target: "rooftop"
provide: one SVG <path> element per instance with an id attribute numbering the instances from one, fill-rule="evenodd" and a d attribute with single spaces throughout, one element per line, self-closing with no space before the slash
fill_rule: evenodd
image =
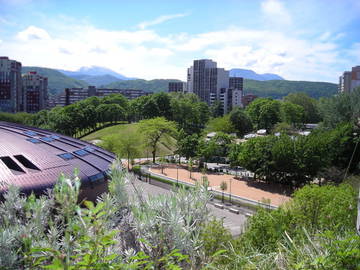
<path id="1" fill-rule="evenodd" d="M 17 185 L 24 193 L 35 192 L 41 192 L 53 186 L 61 173 L 71 176 L 77 167 L 82 183 L 95 183 L 97 180 L 106 178 L 106 173 L 115 156 L 114 154 L 86 142 L 69 137 L 46 130 L 26 126 L 12 123 L 0 122 L 0 194 L 6 190 L 8 185 Z"/>

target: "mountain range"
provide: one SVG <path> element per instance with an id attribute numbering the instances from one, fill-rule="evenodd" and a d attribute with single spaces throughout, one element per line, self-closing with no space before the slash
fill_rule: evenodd
<path id="1" fill-rule="evenodd" d="M 98 87 L 115 88 L 140 89 L 153 92 L 167 91 L 169 82 L 180 80 L 171 79 L 157 79 L 153 80 L 133 79 L 117 73 L 105 68 L 98 67 L 82 68 L 77 71 L 58 70 L 38 67 L 28 67 L 24 66 L 22 69 L 23 73 L 30 71 L 37 71 L 40 75 L 48 77 L 49 95 L 56 95 L 62 93 L 65 88 L 82 87 L 86 87 L 89 85 L 94 85 Z M 232 69 L 229 74 L 244 77 L 244 90 L 245 94 L 250 93 L 263 97 L 270 97 L 279 99 L 293 92 L 305 92 L 310 96 L 315 98 L 332 96 L 337 93 L 337 84 L 322 82 L 294 81 L 285 80 L 281 77 L 275 74 L 258 74 L 250 70 L 238 69 Z M 255 76 L 256 80 L 249 78 L 251 76 Z"/>
<path id="2" fill-rule="evenodd" d="M 59 69 L 57 70 L 65 75 L 75 79 L 84 81 L 91 85 L 93 85 L 97 87 L 104 86 L 111 83 L 121 80 L 132 80 L 137 78 L 133 78 L 127 77 L 112 70 L 107 68 L 96 66 L 92 66 L 88 67 L 82 67 L 80 68 L 76 71 L 71 71 Z"/>
<path id="3" fill-rule="evenodd" d="M 232 69 L 229 71 L 229 75 L 233 77 L 242 77 L 245 79 L 249 79 L 261 81 L 276 80 L 283 80 L 285 79 L 276 74 L 268 73 L 263 74 L 259 74 L 251 70 L 245 69 L 235 68 L 237 69 Z"/>

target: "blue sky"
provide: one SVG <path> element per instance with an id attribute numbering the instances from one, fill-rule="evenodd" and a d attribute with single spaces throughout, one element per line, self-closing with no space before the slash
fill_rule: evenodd
<path id="1" fill-rule="evenodd" d="M 0 54 L 22 62 L 26 66 L 30 65 L 75 70 L 81 67 L 94 65 L 106 67 L 127 76 L 149 79 L 160 78 L 174 78 L 186 80 L 186 70 L 194 59 L 210 58 L 218 62 L 218 67 L 251 69 L 259 73 L 276 73 L 287 79 L 337 82 L 339 76 L 343 71 L 360 64 L 360 0 L 327 0 L 321 1 L 299 0 L 295 1 L 267 0 L 251 0 L 146 1 L 137 0 L 129 1 L 103 1 L 89 0 L 85 1 L 17 0 L 0 0 Z"/>

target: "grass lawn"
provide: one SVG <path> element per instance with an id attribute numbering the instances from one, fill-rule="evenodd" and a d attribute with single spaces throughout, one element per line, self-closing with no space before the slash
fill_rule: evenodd
<path id="1" fill-rule="evenodd" d="M 143 142 L 144 140 L 142 135 L 139 130 L 138 123 L 133 123 L 131 124 L 121 124 L 105 128 L 92 133 L 82 138 L 82 140 L 88 141 L 97 140 L 103 140 L 104 137 L 111 135 L 118 134 L 121 136 L 121 134 L 136 134 L 140 137 L 140 141 Z M 157 152 L 157 156 L 172 155 L 176 148 L 176 140 L 172 137 L 168 142 L 162 141 L 160 143 Z M 147 152 L 144 146 L 141 145 L 140 148 L 141 156 L 140 154 L 139 158 L 149 157 L 147 156 L 151 157 L 150 151 Z"/>

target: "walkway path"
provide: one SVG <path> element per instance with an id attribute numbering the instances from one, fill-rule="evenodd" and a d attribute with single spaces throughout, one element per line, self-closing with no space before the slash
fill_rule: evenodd
<path id="1" fill-rule="evenodd" d="M 237 180 L 234 176 L 225 174 L 217 174 L 214 173 L 210 174 L 206 174 L 211 188 L 221 192 L 220 185 L 224 180 L 227 184 L 226 196 L 229 196 L 230 190 L 231 188 L 231 194 L 240 196 L 241 197 L 256 201 L 260 201 L 264 199 L 270 200 L 270 205 L 278 206 L 282 204 L 290 199 L 290 197 L 283 194 L 280 192 L 285 188 L 278 185 L 271 185 L 263 183 L 254 182 L 250 182 L 243 180 Z M 176 165 L 168 165 L 161 169 L 160 167 L 156 168 L 151 168 L 150 171 L 157 174 L 163 174 L 165 176 L 175 179 L 180 179 L 185 182 L 193 184 L 197 181 L 201 181 L 202 174 L 198 172 L 192 172 L 190 177 L 189 171 L 181 167 L 177 170 Z"/>

